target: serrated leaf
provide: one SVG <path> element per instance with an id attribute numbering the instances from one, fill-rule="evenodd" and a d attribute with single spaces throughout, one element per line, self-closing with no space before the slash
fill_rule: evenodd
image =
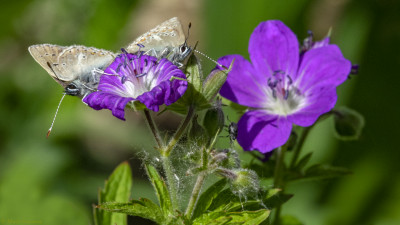
<path id="1" fill-rule="evenodd" d="M 172 205 L 170 195 L 168 191 L 168 189 L 165 182 L 164 181 L 160 176 L 158 172 L 152 165 L 146 164 L 145 166 L 147 174 L 156 192 L 157 197 L 161 208 L 165 218 L 168 218 L 171 213 L 172 215 Z"/>
<path id="2" fill-rule="evenodd" d="M 104 189 L 99 191 L 99 200 L 98 204 L 101 204 L 105 202 L 128 202 L 131 193 L 132 181 L 132 176 L 130 167 L 127 162 L 123 162 L 115 169 L 109 178 L 105 183 Z M 107 212 L 96 208 L 94 210 L 94 219 L 96 225 L 112 225 L 116 224 L 127 225 L 127 216 L 124 214 L 119 214 Z"/>
<path id="3" fill-rule="evenodd" d="M 260 206 L 262 206 L 261 200 L 255 199 L 257 200 L 249 200 L 241 199 L 237 196 L 233 194 L 231 190 L 228 188 L 224 190 L 219 192 L 219 194 L 215 197 L 210 205 L 207 209 L 209 211 L 233 211 L 247 209 L 247 210 L 251 209 L 251 210 L 260 208 Z"/>
<path id="4" fill-rule="evenodd" d="M 261 223 L 269 217 L 270 211 L 266 209 L 260 209 L 262 210 L 252 211 L 230 212 L 221 212 L 223 211 L 216 212 L 212 212 L 205 214 L 198 218 L 193 221 L 193 225 L 198 225 L 213 224 L 217 225 L 224 224 L 231 224 L 252 225 L 256 225 Z"/>
<path id="5" fill-rule="evenodd" d="M 227 183 L 227 179 L 221 179 L 208 188 L 207 190 L 202 193 L 197 202 L 195 208 L 193 212 L 192 219 L 193 219 L 199 216 L 206 211 L 213 201 L 225 187 Z"/>
<path id="6" fill-rule="evenodd" d="M 144 198 L 143 199 L 137 200 L 131 200 L 130 202 L 126 203 L 108 202 L 100 205 L 97 207 L 108 211 L 122 213 L 127 214 L 133 216 L 137 216 L 151 220 L 160 224 L 161 223 L 165 220 L 162 212 L 159 206 L 151 201 L 151 200 Z"/>

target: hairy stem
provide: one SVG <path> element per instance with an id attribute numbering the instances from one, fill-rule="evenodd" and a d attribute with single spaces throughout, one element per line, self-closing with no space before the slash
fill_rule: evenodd
<path id="1" fill-rule="evenodd" d="M 163 143 L 158 130 L 150 113 L 149 110 L 145 109 L 144 112 L 146 120 L 151 131 L 154 137 L 156 142 L 157 142 L 158 149 L 160 149 L 161 150 L 164 144 Z"/>
<path id="2" fill-rule="evenodd" d="M 197 201 L 203 184 L 207 173 L 203 172 L 198 176 L 194 187 L 189 201 L 188 206 L 185 213 L 186 217 L 190 219 L 190 216 L 191 218 L 195 206 Z"/>
<path id="3" fill-rule="evenodd" d="M 177 185 L 176 180 L 172 165 L 171 164 L 170 158 L 166 156 L 163 156 L 161 157 L 163 165 L 163 169 L 164 169 L 167 182 L 169 191 L 171 197 L 171 201 L 173 209 L 176 210 L 178 209 L 177 187 Z"/>

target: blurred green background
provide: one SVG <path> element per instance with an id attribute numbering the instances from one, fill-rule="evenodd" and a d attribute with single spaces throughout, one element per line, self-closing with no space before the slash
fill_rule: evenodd
<path id="1" fill-rule="evenodd" d="M 66 45 L 79 44 L 118 51 L 139 35 L 160 22 L 177 15 L 184 25 L 193 22 L 189 39 L 191 44 L 199 41 L 198 49 L 215 59 L 223 55 L 237 53 L 248 57 L 247 49 L 249 36 L 258 23 L 270 19 L 281 19 L 296 33 L 299 39 L 305 38 L 308 30 L 313 30 L 317 39 L 323 38 L 331 27 L 333 32 L 332 41 L 340 46 L 345 57 L 360 65 L 360 73 L 338 88 L 339 100 L 337 105 L 346 105 L 359 111 L 365 116 L 366 126 L 360 141 L 339 142 L 333 137 L 332 120 L 326 120 L 313 129 L 303 152 L 314 151 L 312 161 L 350 168 L 355 174 L 330 181 L 294 183 L 288 187 L 288 191 L 296 195 L 283 207 L 283 214 L 294 215 L 305 224 L 317 225 L 384 224 L 400 224 L 400 177 L 399 120 L 400 112 L 399 71 L 396 66 L 400 65 L 400 2 L 392 0 L 287 0 L 278 1 L 208 0 L 197 1 L 177 0 L 116 1 L 98 0 L 85 1 L 79 0 L 54 1 L 50 0 L 22 0 L 18 1 L 0 1 L 0 98 L 1 102 L 0 119 L 0 224 L 25 224 L 37 222 L 44 224 L 92 224 L 91 205 L 97 202 L 97 192 L 116 165 L 125 160 L 129 161 L 134 170 L 133 197 L 154 197 L 141 167 L 139 152 L 151 148 L 153 141 L 140 115 L 132 112 L 128 113 L 126 122 L 114 118 L 109 111 L 95 111 L 84 105 L 79 98 L 66 97 L 62 105 L 49 140 L 45 136 L 63 91 L 33 59 L 27 51 L 29 45 L 43 43 Z M 164 130 L 173 130 L 180 118 L 171 114 L 165 114 L 156 119 Z M 213 66 L 203 58 L 205 74 Z M 143 224 L 138 218 L 130 218 L 130 224 Z M 231 112 L 228 117 L 233 121 L 239 118 Z"/>

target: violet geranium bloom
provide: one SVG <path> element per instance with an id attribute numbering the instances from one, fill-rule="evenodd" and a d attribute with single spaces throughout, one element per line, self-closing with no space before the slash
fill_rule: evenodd
<path id="1" fill-rule="evenodd" d="M 171 62 L 164 58 L 159 61 L 156 57 L 145 55 L 130 54 L 125 52 L 117 57 L 105 70 L 103 75 L 101 76 L 97 91 L 90 94 L 82 100 L 94 109 L 98 110 L 106 108 L 112 111 L 113 116 L 125 121 L 124 114 L 124 109 L 129 102 L 134 101 L 138 101 L 142 103 L 149 109 L 154 111 L 158 111 L 161 104 L 169 105 L 175 102 L 183 95 L 187 88 L 187 83 L 185 74 L 176 66 Z"/>
<path id="2" fill-rule="evenodd" d="M 249 43 L 249 52 L 251 63 L 239 55 L 230 55 L 222 57 L 217 61 L 226 67 L 235 59 L 233 67 L 229 74 L 226 82 L 219 91 L 222 96 L 236 103 L 249 107 L 248 111 L 242 116 L 238 123 L 238 143 L 246 150 L 257 150 L 263 153 L 269 152 L 285 143 L 289 138 L 293 124 L 300 126 L 309 126 L 316 122 L 319 116 L 331 110 L 337 101 L 336 87 L 345 81 L 351 69 L 351 62 L 344 58 L 339 48 L 335 45 L 329 44 L 329 39 L 315 45 L 300 54 L 298 41 L 294 33 L 280 21 L 267 21 L 259 24 L 251 35 Z"/>

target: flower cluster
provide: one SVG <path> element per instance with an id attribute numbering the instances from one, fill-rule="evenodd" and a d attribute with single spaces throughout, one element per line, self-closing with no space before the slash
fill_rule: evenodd
<path id="1" fill-rule="evenodd" d="M 228 55 L 220 58 L 218 69 L 228 68 L 234 59 L 234 65 L 220 91 L 222 96 L 236 103 L 248 107 L 248 111 L 244 113 L 238 123 L 237 141 L 246 150 L 257 150 L 263 153 L 269 152 L 285 143 L 290 136 L 293 124 L 300 126 L 309 126 L 315 123 L 319 116 L 329 111 L 334 107 L 337 98 L 336 87 L 346 80 L 352 69 L 350 61 L 344 58 L 339 48 L 335 45 L 329 43 L 329 37 L 317 42 L 313 42 L 311 33 L 301 47 L 295 35 L 282 21 L 267 21 L 259 24 L 251 35 L 248 48 L 251 63 L 239 55 Z M 111 110 L 114 116 L 124 120 L 124 109 L 129 102 L 138 101 L 142 103 L 149 109 L 158 112 L 160 104 L 170 105 L 179 99 L 186 91 L 187 83 L 185 74 L 170 61 L 140 54 L 129 54 L 124 52 L 105 70 L 97 90 L 89 95 L 82 100 L 96 110 L 106 108 Z"/>

